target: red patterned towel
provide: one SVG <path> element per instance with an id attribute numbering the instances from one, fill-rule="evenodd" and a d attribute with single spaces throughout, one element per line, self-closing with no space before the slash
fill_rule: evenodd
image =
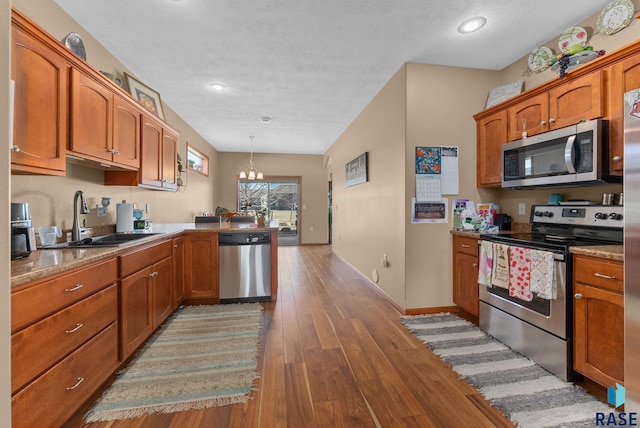
<path id="1" fill-rule="evenodd" d="M 530 290 L 530 277 L 531 249 L 511 246 L 509 254 L 510 265 L 509 274 L 509 295 L 526 301 L 531 301 L 533 296 Z"/>

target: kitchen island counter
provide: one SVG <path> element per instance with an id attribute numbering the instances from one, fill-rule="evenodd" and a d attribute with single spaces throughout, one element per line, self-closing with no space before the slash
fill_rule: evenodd
<path id="1" fill-rule="evenodd" d="M 233 223 L 224 223 L 220 225 L 216 223 L 176 223 L 174 224 L 154 224 L 152 232 L 148 237 L 116 247 L 78 248 L 40 249 L 31 253 L 28 257 L 11 261 L 11 284 L 12 288 L 52 275 L 122 254 L 136 247 L 148 244 L 155 241 L 171 238 L 185 232 L 245 231 L 249 229 L 256 231 L 271 231 L 275 228 L 264 227 L 259 229 L 255 224 Z"/>

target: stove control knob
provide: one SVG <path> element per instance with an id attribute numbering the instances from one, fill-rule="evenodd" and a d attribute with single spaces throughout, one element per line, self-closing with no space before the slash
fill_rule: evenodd
<path id="1" fill-rule="evenodd" d="M 622 219 L 622 215 L 617 213 L 610 213 L 608 216 L 609 219 L 614 220 L 620 220 Z"/>
<path id="2" fill-rule="evenodd" d="M 535 217 L 539 217 L 542 216 L 542 212 L 538 211 L 535 211 L 534 214 Z"/>
<path id="3" fill-rule="evenodd" d="M 607 215 L 606 214 L 601 212 L 597 212 L 596 214 L 595 212 L 595 218 L 598 219 L 606 219 L 607 217 Z"/>
<path id="4" fill-rule="evenodd" d="M 547 211 L 546 211 L 542 214 L 546 217 L 553 217 L 553 212 Z"/>

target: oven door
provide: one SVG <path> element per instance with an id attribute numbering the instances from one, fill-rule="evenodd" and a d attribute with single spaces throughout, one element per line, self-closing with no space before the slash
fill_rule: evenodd
<path id="1" fill-rule="evenodd" d="M 554 252 L 554 273 L 557 290 L 557 298 L 548 300 L 536 297 L 530 302 L 508 296 L 508 290 L 497 287 L 487 287 L 479 284 L 479 295 L 480 301 L 499 309 L 515 317 L 552 334 L 564 340 L 568 340 L 568 318 L 567 289 L 568 255 Z"/>

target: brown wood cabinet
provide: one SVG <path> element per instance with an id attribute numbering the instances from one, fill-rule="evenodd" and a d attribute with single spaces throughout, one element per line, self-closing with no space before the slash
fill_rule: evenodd
<path id="1" fill-rule="evenodd" d="M 493 114 L 478 121 L 477 124 L 477 187 L 490 186 L 501 187 L 501 147 L 507 140 L 508 125 L 507 120 L 507 111 L 506 110 L 500 110 Z"/>
<path id="2" fill-rule="evenodd" d="M 173 269 L 174 276 L 173 287 L 173 309 L 176 309 L 182 302 L 185 298 L 185 271 L 186 267 L 185 248 L 185 239 L 183 235 L 172 240 L 173 250 L 172 249 Z"/>
<path id="3" fill-rule="evenodd" d="M 624 298 L 623 294 L 624 274 L 623 263 L 615 261 L 574 254 L 574 265 L 573 269 L 574 279 L 574 370 L 605 387 L 611 386 L 617 383 L 623 384 L 624 378 Z"/>
<path id="4" fill-rule="evenodd" d="M 141 186 L 149 189 L 175 191 L 177 187 L 177 133 L 160 122 L 143 113 L 141 119 L 141 159 L 140 170 L 135 172 L 119 171 L 105 171 L 105 185 L 113 185 Z"/>
<path id="5" fill-rule="evenodd" d="M 92 76 L 76 69 L 71 69 L 71 105 L 69 153 L 84 160 L 97 161 L 102 168 L 106 165 L 122 168 L 138 170 L 140 162 L 140 136 L 139 127 L 141 110 Z"/>
<path id="6" fill-rule="evenodd" d="M 479 257 L 478 242 L 478 237 L 467 237 L 454 234 L 453 237 L 453 301 L 463 310 L 477 317 L 479 316 L 478 264 Z"/>
<path id="7" fill-rule="evenodd" d="M 569 78 L 563 83 L 550 89 L 547 93 L 542 93 L 527 98 L 508 108 L 509 132 L 509 141 L 517 140 L 522 138 L 522 133 L 526 130 L 528 136 L 572 125 L 584 120 L 599 118 L 604 116 L 603 89 L 603 73 L 600 69 L 574 79 Z"/>
<path id="8" fill-rule="evenodd" d="M 634 89 L 640 88 L 640 53 L 637 53 L 612 65 L 609 71 L 610 75 L 609 106 L 610 115 L 609 154 L 609 170 L 612 175 L 623 175 L 624 167 L 624 93 Z"/>
<path id="9" fill-rule="evenodd" d="M 51 426 L 61 426 L 107 379 L 119 366 L 117 335 L 118 325 L 117 260 L 114 258 L 18 287 L 11 295 L 12 303 L 12 422 L 14 427 L 25 427 L 40 426 L 44 420 Z"/>
<path id="10" fill-rule="evenodd" d="M 172 311 L 172 290 L 173 272 L 171 256 L 172 252 L 171 240 L 149 245 L 120 256 L 120 265 L 122 278 L 120 282 L 120 360 L 125 361 L 141 345 Z"/>
<path id="11" fill-rule="evenodd" d="M 218 260 L 218 232 L 187 232 L 185 244 L 186 262 L 186 299 L 189 301 L 199 301 L 203 303 L 219 303 Z"/>
<path id="12" fill-rule="evenodd" d="M 11 76 L 15 83 L 14 104 L 14 147 L 20 150 L 11 152 L 12 173 L 32 173 L 54 175 L 65 175 L 66 161 L 67 128 L 69 104 L 68 93 L 69 63 L 45 42 L 36 36 L 37 30 L 30 23 L 13 16 L 12 29 L 12 43 Z"/>

